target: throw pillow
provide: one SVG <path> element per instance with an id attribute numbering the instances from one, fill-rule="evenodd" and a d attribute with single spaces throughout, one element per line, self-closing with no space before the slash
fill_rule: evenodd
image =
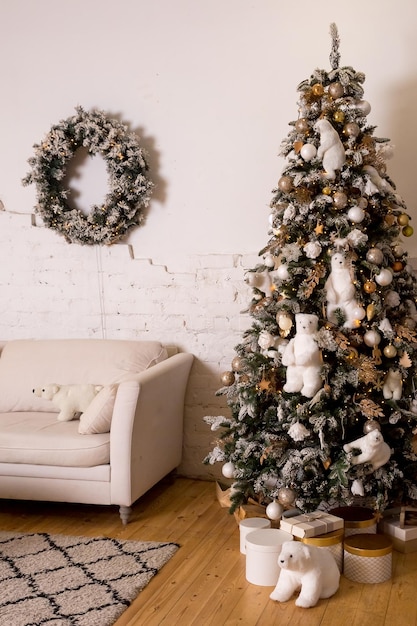
<path id="1" fill-rule="evenodd" d="M 81 434 L 97 434 L 110 432 L 111 421 L 117 389 L 117 385 L 105 385 L 94 398 L 86 410 L 81 414 L 78 432 Z"/>

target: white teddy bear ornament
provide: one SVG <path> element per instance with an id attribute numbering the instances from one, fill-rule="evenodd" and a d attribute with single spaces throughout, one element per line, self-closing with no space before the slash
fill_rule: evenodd
<path id="1" fill-rule="evenodd" d="M 52 402 L 56 406 L 61 410 L 57 417 L 58 421 L 71 421 L 77 414 L 82 413 L 86 410 L 98 392 L 102 389 L 102 385 L 86 384 L 80 384 L 60 385 L 53 383 L 39 388 L 33 388 L 34 395 Z"/>
<path id="2" fill-rule="evenodd" d="M 345 255 L 341 252 L 334 252 L 331 258 L 331 271 L 325 284 L 325 288 L 327 301 L 327 317 L 330 322 L 337 324 L 336 310 L 340 309 L 345 317 L 344 327 L 352 329 L 358 327 L 358 320 L 363 318 L 366 313 L 355 298 L 355 287 L 352 280 L 351 269 Z"/>
<path id="3" fill-rule="evenodd" d="M 346 157 L 344 148 L 337 131 L 327 119 L 320 119 L 315 123 L 314 128 L 320 135 L 320 144 L 317 153 L 318 159 L 322 159 L 323 167 L 325 171 L 325 177 L 332 181 L 336 175 L 335 171 L 340 170 L 346 161 Z"/>
<path id="4" fill-rule="evenodd" d="M 384 399 L 400 400 L 402 395 L 402 375 L 399 369 L 394 368 L 390 368 L 388 371 L 384 381 L 383 388 L 383 393 Z"/>
<path id="5" fill-rule="evenodd" d="M 270 598 L 275 601 L 282 602 L 288 601 L 297 590 L 302 589 L 295 603 L 299 607 L 307 608 L 314 607 L 320 598 L 328 598 L 334 595 L 339 588 L 340 574 L 336 561 L 332 554 L 324 548 L 320 548 L 295 541 L 287 541 L 282 544 L 282 548 L 278 558 L 278 564 L 281 569 L 278 581 L 274 591 L 270 594 Z"/>
<path id="6" fill-rule="evenodd" d="M 352 456 L 350 460 L 352 465 L 355 465 L 365 463 L 371 463 L 374 471 L 387 463 L 391 455 L 391 450 L 387 443 L 384 441 L 382 433 L 377 428 L 369 432 L 365 435 L 352 442 L 348 443 L 342 447 L 347 454 L 355 449 L 360 450 L 360 454 Z"/>
<path id="7" fill-rule="evenodd" d="M 322 366 L 322 356 L 315 337 L 318 327 L 318 317 L 315 315 L 299 313 L 295 315 L 296 325 L 296 335 L 289 341 L 288 345 L 284 348 L 282 356 L 282 365 L 287 366 L 286 375 L 286 382 L 283 388 L 284 391 L 289 393 L 300 392 L 307 397 L 312 398 L 322 386 L 321 370 Z"/>

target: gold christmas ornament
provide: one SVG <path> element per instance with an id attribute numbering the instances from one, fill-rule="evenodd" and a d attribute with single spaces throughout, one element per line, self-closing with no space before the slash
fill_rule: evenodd
<path id="1" fill-rule="evenodd" d="M 333 119 L 338 123 L 343 123 L 345 119 L 345 115 L 343 111 L 339 110 L 336 110 L 333 115 Z"/>
<path id="2" fill-rule="evenodd" d="M 326 186 L 322 189 L 322 193 L 325 195 L 331 195 L 332 191 L 331 187 L 327 186 Z"/>
<path id="3" fill-rule="evenodd" d="M 388 358 L 395 358 L 395 357 L 397 354 L 397 350 L 394 345 L 390 344 L 386 346 L 385 347 L 383 350 L 384 355 Z"/>
<path id="4" fill-rule="evenodd" d="M 414 232 L 413 227 L 412 228 L 409 224 L 402 229 L 402 234 L 406 237 L 410 237 L 412 236 Z"/>
<path id="5" fill-rule="evenodd" d="M 404 266 L 402 262 L 401 261 L 397 261 L 392 264 L 392 268 L 394 272 L 399 272 L 403 270 Z"/>
<path id="6" fill-rule="evenodd" d="M 396 222 L 395 217 L 392 213 L 388 213 L 388 214 L 384 216 L 384 221 L 387 226 L 390 227 Z"/>
<path id="7" fill-rule="evenodd" d="M 235 381 L 235 374 L 231 371 L 227 371 L 222 373 L 221 378 L 221 383 L 225 386 L 232 386 Z"/>
<path id="8" fill-rule="evenodd" d="M 232 361 L 231 366 L 233 371 L 237 372 L 241 371 L 242 367 L 243 361 L 242 357 L 238 356 L 236 356 Z"/>
<path id="9" fill-rule="evenodd" d="M 375 307 L 374 303 L 370 303 L 367 307 L 366 312 L 367 319 L 368 321 L 372 320 L 375 315 Z"/>
<path id="10" fill-rule="evenodd" d="M 399 214 L 401 215 L 397 216 L 397 221 L 399 225 L 403 226 L 407 226 L 409 222 L 409 218 L 407 214 Z"/>
<path id="11" fill-rule="evenodd" d="M 303 146 L 304 145 L 302 141 L 295 141 L 293 145 L 294 150 L 296 154 L 300 153 L 301 149 Z"/>
<path id="12" fill-rule="evenodd" d="M 363 286 L 363 291 L 364 289 L 365 293 L 370 294 L 374 293 L 376 289 L 376 285 L 373 281 L 369 280 L 365 282 Z"/>
<path id="13" fill-rule="evenodd" d="M 313 95 L 317 97 L 321 97 L 324 93 L 324 88 L 322 84 L 321 83 L 317 83 L 313 85 L 312 90 Z"/>

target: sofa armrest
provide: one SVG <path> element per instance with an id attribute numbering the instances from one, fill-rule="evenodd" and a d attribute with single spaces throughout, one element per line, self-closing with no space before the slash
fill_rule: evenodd
<path id="1" fill-rule="evenodd" d="M 113 412 L 110 436 L 111 494 L 111 503 L 125 506 L 129 506 L 144 493 L 171 471 L 177 467 L 181 460 L 182 452 L 184 405 L 185 392 L 194 355 L 183 353 L 179 353 L 126 380 L 119 385 Z"/>

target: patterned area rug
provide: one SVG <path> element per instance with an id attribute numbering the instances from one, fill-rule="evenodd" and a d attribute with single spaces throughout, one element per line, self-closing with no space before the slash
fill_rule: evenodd
<path id="1" fill-rule="evenodd" d="M 105 538 L 74 537 L 61 535 L 37 534 L 19 534 L 8 532 L 0 532 L 0 626 L 111 626 L 149 581 L 175 553 L 179 546 L 172 543 L 143 542 Z"/>

